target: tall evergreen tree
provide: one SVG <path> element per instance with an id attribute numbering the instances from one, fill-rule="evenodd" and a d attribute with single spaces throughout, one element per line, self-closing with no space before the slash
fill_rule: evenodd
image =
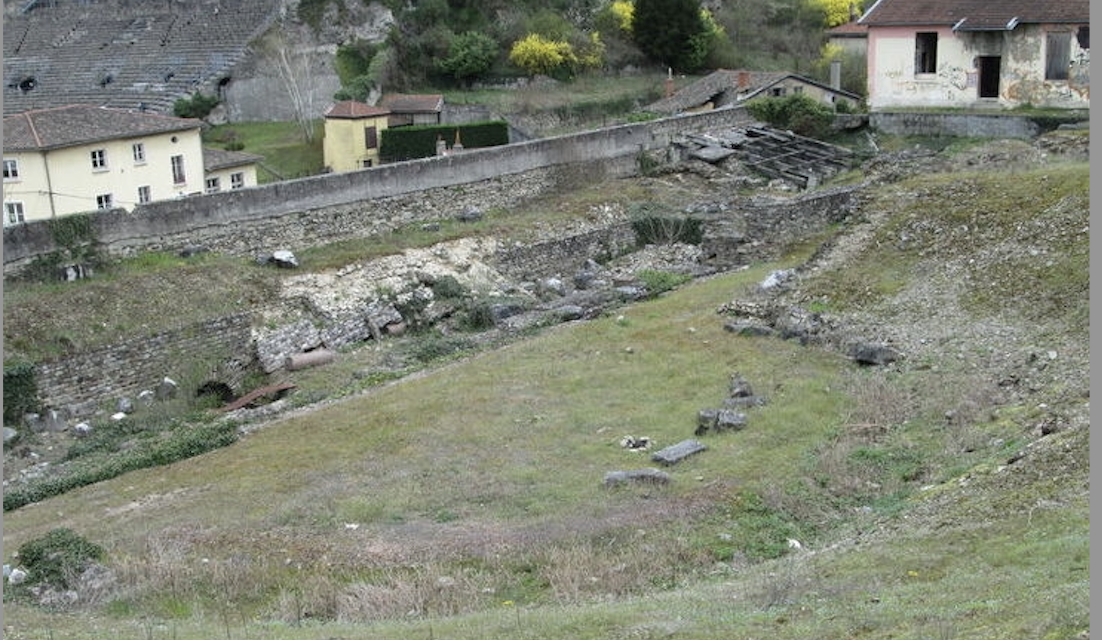
<path id="1" fill-rule="evenodd" d="M 635 44 L 650 60 L 683 72 L 694 71 L 704 62 L 696 44 L 706 28 L 701 16 L 701 9 L 698 0 L 636 0 L 635 5 L 633 28 Z"/>

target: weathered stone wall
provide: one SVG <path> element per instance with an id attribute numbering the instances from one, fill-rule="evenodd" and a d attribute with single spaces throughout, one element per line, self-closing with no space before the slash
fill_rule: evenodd
<path id="1" fill-rule="evenodd" d="M 132 395 L 152 387 L 166 375 L 181 383 L 182 392 L 193 393 L 198 385 L 209 380 L 224 382 L 236 391 L 244 372 L 253 367 L 268 374 L 282 368 L 288 356 L 319 347 L 340 348 L 374 338 L 373 331 L 401 317 L 390 317 L 392 310 L 368 301 L 339 313 L 324 311 L 302 298 L 281 301 L 276 308 L 258 312 L 255 317 L 279 319 L 275 322 L 253 321 L 244 313 L 169 332 L 134 340 L 37 366 L 38 383 L 42 404 L 76 418 L 93 414 L 105 400 Z M 861 187 L 846 187 L 788 199 L 754 199 L 707 220 L 703 250 L 712 266 L 728 267 L 776 257 L 780 247 L 849 217 L 857 206 Z M 581 270 L 588 259 L 600 261 L 629 252 L 638 242 L 630 222 L 620 222 L 598 229 L 499 250 L 493 255 L 493 268 L 506 277 L 520 281 L 554 276 L 565 278 Z"/>
<path id="2" fill-rule="evenodd" d="M 579 234 L 501 250 L 495 258 L 495 268 L 504 275 L 517 279 L 540 277 L 564 276 L 579 271 L 590 258 L 599 262 L 629 252 L 635 245 L 637 239 L 629 222 Z"/>
<path id="3" fill-rule="evenodd" d="M 776 259 L 785 246 L 825 229 L 828 225 L 846 220 L 859 206 L 860 186 L 850 186 L 816 192 L 793 198 L 755 198 L 737 204 L 727 213 L 705 216 L 704 237 L 701 247 L 703 261 L 710 266 L 722 269 L 745 265 L 757 261 Z"/>
<path id="4" fill-rule="evenodd" d="M 870 126 L 879 131 L 892 135 L 944 136 L 1030 139 L 1056 126 L 1056 120 L 1071 122 L 1088 119 L 1089 115 L 1085 110 L 1081 112 L 1072 110 L 1065 116 L 1046 122 L 1040 118 L 1024 115 L 969 113 L 896 112 L 874 112 L 869 115 Z"/>
<path id="5" fill-rule="evenodd" d="M 73 417 L 89 416 L 97 411 L 99 403 L 122 397 L 135 398 L 142 390 L 151 390 L 167 376 L 181 385 L 181 393 L 193 393 L 198 386 L 210 380 L 223 382 L 235 390 L 256 360 L 249 314 L 236 314 L 150 336 L 136 337 L 127 341 L 50 362 L 40 363 L 36 368 L 36 382 L 43 405 Z"/>
<path id="6" fill-rule="evenodd" d="M 246 255 L 277 244 L 298 248 L 384 231 L 411 222 L 452 216 L 471 206 L 510 205 L 573 181 L 635 174 L 637 157 L 643 153 L 663 153 L 680 134 L 743 124 L 751 120 L 742 107 L 681 116 L 581 133 L 375 167 L 359 171 L 292 180 L 238 190 L 142 205 L 130 213 L 120 210 L 93 214 L 96 238 L 107 255 L 121 255 L 150 250 L 175 250 L 198 244 L 229 253 Z M 4 228 L 4 273 L 14 273 L 34 259 L 56 250 L 47 220 Z"/>

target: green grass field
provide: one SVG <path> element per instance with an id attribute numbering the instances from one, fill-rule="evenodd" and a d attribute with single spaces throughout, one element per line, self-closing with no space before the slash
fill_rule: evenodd
<path id="1" fill-rule="evenodd" d="M 84 595 L 93 601 L 76 613 L 35 606 L 24 589 L 5 585 L 5 638 L 234 639 L 317 640 L 333 638 L 658 638 L 1077 639 L 1089 631 L 1089 424 L 1083 388 L 1061 379 L 1004 397 L 984 367 L 997 356 L 967 339 L 970 332 L 992 332 L 1029 347 L 1071 359 L 1087 334 L 1088 165 L 1076 162 L 1002 172 L 964 171 L 905 179 L 870 192 L 866 211 L 884 214 L 865 249 L 840 267 L 806 274 L 802 300 L 820 310 L 933 320 L 938 305 L 958 306 L 970 315 L 941 349 L 900 367 L 863 368 L 833 350 L 772 337 L 742 337 L 723 330 L 722 305 L 747 294 L 773 270 L 801 265 L 819 245 L 809 241 L 776 262 L 703 279 L 593 320 L 551 327 L 496 349 L 434 362 L 420 373 L 342 394 L 356 385 L 357 353 L 303 375 L 302 390 L 333 401 L 279 418 L 223 449 L 107 480 L 4 513 L 5 556 L 61 525 L 102 546 L 114 581 Z M 605 472 L 653 466 L 646 454 L 619 447 L 623 435 L 649 436 L 661 447 L 692 437 L 698 410 L 720 406 L 736 373 L 769 402 L 751 410 L 745 430 L 699 437 L 709 449 L 668 469 L 670 484 L 605 488 Z M 273 282 L 243 280 L 212 258 L 193 278 L 258 295 Z M 186 275 L 164 258 L 130 266 L 155 280 Z M 569 216 L 596 196 L 579 192 L 545 210 Z M 519 231 L 519 218 L 490 218 L 482 232 Z M 1055 416 L 1067 426 L 1039 439 L 1038 423 Z M 926 313 L 898 308 L 897 296 L 916 289 L 928 295 L 902 299 Z M 50 291 L 24 289 L 22 305 Z M 352 249 L 343 246 L 329 255 L 335 265 Z M 386 252 L 398 236 L 369 249 Z M 196 302 L 218 311 L 226 301 Z"/>

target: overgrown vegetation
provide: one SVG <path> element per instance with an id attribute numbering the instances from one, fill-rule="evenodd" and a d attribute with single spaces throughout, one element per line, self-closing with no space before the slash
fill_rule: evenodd
<path id="1" fill-rule="evenodd" d="M 771 97 L 757 98 L 748 102 L 746 106 L 748 112 L 757 119 L 778 128 L 790 130 L 799 135 L 820 139 L 828 137 L 834 114 L 830 108 L 806 94 L 801 93 L 783 97 Z"/>
<path id="2" fill-rule="evenodd" d="M 21 585 L 22 590 L 37 585 L 57 589 L 69 589 L 77 586 L 78 578 L 92 563 L 101 560 L 105 555 L 105 549 L 68 528 L 53 528 L 40 538 L 29 540 L 21 545 L 18 550 L 18 556 L 21 564 L 28 572 L 26 581 Z M 8 588 L 5 582 L 5 593 Z"/>
<path id="3" fill-rule="evenodd" d="M 852 11 L 859 11 L 862 3 L 841 5 L 833 0 L 791 0 L 724 3 L 703 10 L 698 4 L 679 0 L 655 0 L 601 3 L 572 1 L 547 3 L 491 1 L 473 5 L 447 2 L 387 3 L 397 20 L 385 43 L 374 46 L 352 45 L 338 56 L 342 72 L 342 97 L 364 96 L 370 87 L 386 87 L 388 91 L 414 92 L 427 87 L 470 87 L 477 83 L 496 84 L 537 73 L 565 81 L 611 72 L 642 69 L 663 74 L 670 68 L 681 74 L 719 68 L 746 68 L 797 71 L 827 82 L 829 72 L 821 63 L 808 67 L 807 62 L 826 58 L 824 29 Z M 299 18 L 318 29 L 327 14 L 339 19 L 347 10 L 345 3 L 335 0 L 312 0 L 299 4 Z"/>
<path id="4" fill-rule="evenodd" d="M 173 112 L 175 116 L 183 118 L 192 118 L 201 119 L 206 118 L 221 101 L 217 96 L 208 95 L 200 92 L 196 92 L 190 98 L 181 98 L 175 101 L 173 108 Z"/>
<path id="5" fill-rule="evenodd" d="M 652 202 L 632 203 L 629 211 L 632 227 L 639 246 L 655 244 L 668 244 L 679 243 L 699 245 L 703 238 L 702 220 L 681 214 L 664 204 Z"/>
<path id="6" fill-rule="evenodd" d="M 131 471 L 169 464 L 190 458 L 231 444 L 237 439 L 237 425 L 231 421 L 220 421 L 213 423 L 196 425 L 187 423 L 161 433 L 145 431 L 120 434 L 118 426 L 88 443 L 79 445 L 70 453 L 74 460 L 64 471 L 6 490 L 3 497 L 3 508 L 5 512 L 95 483 L 114 478 Z M 125 449 L 117 448 L 121 435 L 143 435 L 145 440 L 138 445 Z"/>
<path id="7" fill-rule="evenodd" d="M 3 425 L 10 425 L 20 424 L 25 414 L 37 412 L 39 404 L 34 364 L 27 362 L 12 361 L 4 363 L 3 382 Z"/>
<path id="8" fill-rule="evenodd" d="M 508 348 L 457 362 L 478 347 L 469 335 L 425 331 L 404 343 L 412 360 L 449 366 L 266 426 L 220 452 L 57 495 L 38 508 L 10 510 L 5 532 L 16 545 L 62 522 L 110 550 L 110 566 L 127 586 L 95 613 L 102 628 L 132 629 L 135 620 L 149 620 L 149 635 L 305 638 L 309 636 L 501 638 L 540 637 L 757 636 L 778 638 L 1003 635 L 1074 637 L 1089 628 L 1087 428 L 1071 428 L 1037 440 L 1035 429 L 1054 412 L 1071 416 L 1084 401 L 1076 387 L 1023 392 L 1019 399 L 977 372 L 967 348 L 893 368 L 857 368 L 836 353 L 777 338 L 746 338 L 725 332 L 715 309 L 754 287 L 773 269 L 797 266 L 815 247 L 804 247 L 778 261 L 691 283 L 605 318 L 548 332 Z M 985 328 L 990 318 L 1036 333 L 1039 345 L 1084 335 L 1087 328 L 1087 166 L 1083 163 L 999 173 L 980 171 L 930 175 L 883 187 L 865 204 L 888 218 L 844 268 L 807 273 L 802 296 L 821 311 L 874 310 L 930 274 L 931 265 L 974 257 L 952 294 Z M 707 438 L 708 450 L 669 469 L 670 484 L 603 488 L 604 471 L 650 465 L 645 453 L 620 448 L 623 433 L 650 436 L 662 447 L 688 437 L 697 410 L 722 403 L 733 370 L 748 378 L 769 403 L 752 409 L 746 430 Z M 316 255 L 320 263 L 358 257 L 451 234 L 521 226 L 521 218 L 494 215 L 474 228 L 416 231 Z M 178 269 L 208 279 L 218 271 L 270 276 L 270 272 L 212 257 L 198 264 L 163 255 L 140 266 L 171 290 Z M 683 241 L 685 225 L 676 207 L 660 201 L 633 209 L 654 241 Z M 347 363 L 314 372 L 316 389 L 363 388 L 376 373 L 348 352 Z M 485 321 L 492 306 L 452 280 L 441 278 L 431 284 L 433 295 Z M 126 443 L 139 434 L 122 425 L 86 444 L 85 455 L 130 455 Z M 48 620 L 52 630 L 74 623 L 15 602 L 6 622 L 27 636 L 28 621 Z M 659 289 L 677 278 L 656 270 L 639 277 Z M 612 196 L 574 193 L 568 207 L 584 212 L 589 199 Z M 266 297 L 244 286 L 229 291 L 258 303 Z M 92 281 L 68 288 L 110 297 Z"/>

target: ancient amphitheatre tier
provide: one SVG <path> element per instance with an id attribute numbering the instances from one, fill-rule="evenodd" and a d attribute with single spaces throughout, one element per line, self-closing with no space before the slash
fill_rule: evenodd
<path id="1" fill-rule="evenodd" d="M 79 103 L 171 113 L 173 102 L 196 92 L 215 93 L 232 79 L 232 70 L 249 55 L 249 44 L 279 17 L 281 2 L 273 0 L 6 0 L 4 10 L 4 115 L 65 104 Z"/>

